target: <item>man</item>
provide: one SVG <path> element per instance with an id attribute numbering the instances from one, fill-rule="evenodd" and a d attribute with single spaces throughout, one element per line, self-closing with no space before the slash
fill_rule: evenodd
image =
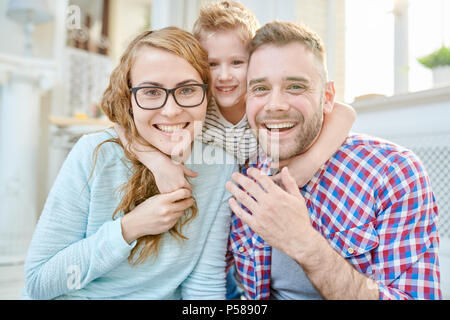
<path id="1" fill-rule="evenodd" d="M 227 182 L 227 188 L 235 197 L 229 201 L 234 213 L 229 247 L 248 299 L 437 299 L 441 298 L 439 283 L 437 218 L 438 211 L 426 172 L 417 157 L 410 151 L 387 141 L 361 134 L 351 134 L 341 147 L 303 188 L 298 187 L 286 167 L 291 158 L 306 151 L 314 142 L 320 132 L 324 114 L 331 112 L 334 98 L 334 84 L 327 81 L 324 47 L 316 34 L 297 24 L 273 21 L 260 29 L 251 43 L 248 76 L 247 116 L 252 129 L 259 135 L 259 141 L 270 158 L 272 150 L 278 150 L 281 170 L 281 180 L 278 185 L 269 178 L 273 165 L 268 157 L 261 156 L 256 163 L 232 175 L 235 183 Z"/>

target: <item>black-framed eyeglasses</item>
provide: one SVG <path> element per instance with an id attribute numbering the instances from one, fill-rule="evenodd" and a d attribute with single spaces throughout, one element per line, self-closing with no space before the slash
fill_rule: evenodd
<path id="1" fill-rule="evenodd" d="M 207 84 L 186 84 L 170 89 L 154 86 L 148 86 L 134 87 L 130 89 L 134 96 L 136 102 L 139 107 L 146 110 L 153 110 L 162 108 L 166 103 L 170 93 L 178 105 L 185 108 L 189 108 L 198 106 L 202 104 L 205 98 L 207 89 Z"/>

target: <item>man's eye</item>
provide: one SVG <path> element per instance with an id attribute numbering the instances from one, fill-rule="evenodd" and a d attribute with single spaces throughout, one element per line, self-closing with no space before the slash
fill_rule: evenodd
<path id="1" fill-rule="evenodd" d="M 288 85 L 287 90 L 294 92 L 302 92 L 306 90 L 306 87 L 303 85 L 302 85 L 293 84 L 289 86 Z"/>
<path id="2" fill-rule="evenodd" d="M 256 86 L 258 87 L 254 87 L 251 89 L 251 93 L 255 94 L 256 95 L 261 95 L 266 93 L 270 90 L 266 87 L 262 86 Z"/>

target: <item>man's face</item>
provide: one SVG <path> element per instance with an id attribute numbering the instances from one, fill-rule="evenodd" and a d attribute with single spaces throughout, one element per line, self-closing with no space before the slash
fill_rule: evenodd
<path id="1" fill-rule="evenodd" d="M 260 143 L 267 154 L 271 157 L 286 160 L 304 152 L 312 145 L 321 130 L 323 119 L 323 113 L 331 112 L 334 95 L 334 88 L 331 82 L 325 87 L 321 79 L 318 66 L 318 60 L 311 51 L 298 42 L 293 42 L 279 47 L 271 45 L 265 45 L 257 49 L 251 57 L 247 74 L 248 86 L 248 92 L 246 109 L 248 120 L 252 129 L 256 132 Z"/>

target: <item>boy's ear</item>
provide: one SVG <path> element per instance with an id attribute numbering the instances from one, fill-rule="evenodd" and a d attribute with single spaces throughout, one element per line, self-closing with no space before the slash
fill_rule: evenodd
<path id="1" fill-rule="evenodd" d="M 325 88 L 324 96 L 323 111 L 326 115 L 332 112 L 334 104 L 335 95 L 335 91 L 334 82 L 330 81 L 326 83 Z"/>

